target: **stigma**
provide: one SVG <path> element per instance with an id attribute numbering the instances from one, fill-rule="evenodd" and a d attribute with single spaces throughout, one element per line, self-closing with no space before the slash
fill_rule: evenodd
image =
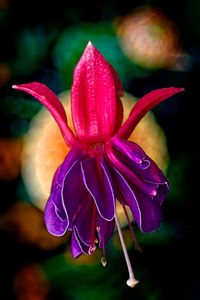
<path id="1" fill-rule="evenodd" d="M 135 279 L 135 278 L 132 267 L 129 256 L 127 250 L 124 240 L 123 236 L 119 222 L 118 218 L 115 212 L 115 220 L 119 236 L 122 248 L 124 255 L 128 270 L 129 275 L 129 279 L 126 282 L 129 287 L 134 287 L 139 281 Z"/>

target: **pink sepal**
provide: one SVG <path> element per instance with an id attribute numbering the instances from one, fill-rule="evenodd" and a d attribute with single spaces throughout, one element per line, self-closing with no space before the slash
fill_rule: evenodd
<path id="1" fill-rule="evenodd" d="M 83 54 L 74 71 L 74 79 L 71 92 L 72 112 L 72 117 L 75 130 L 78 137 L 83 143 L 89 144 L 102 142 L 106 142 L 110 137 L 114 135 L 121 124 L 123 116 L 123 112 L 121 104 L 120 96 L 122 96 L 123 90 L 118 76 L 113 68 L 104 58 L 96 48 L 89 42 Z"/>
<path id="2" fill-rule="evenodd" d="M 59 100 L 57 96 L 46 86 L 43 84 L 36 82 L 32 82 L 32 83 L 17 85 L 13 85 L 13 88 L 16 89 L 24 91 L 30 94 L 40 101 L 49 111 L 51 113 L 59 127 L 62 134 L 66 143 L 69 147 L 76 143 L 76 139 L 74 135 L 70 129 L 67 124 L 67 117 L 64 109 L 62 104 Z"/>
<path id="3" fill-rule="evenodd" d="M 164 88 L 155 90 L 147 94 L 140 99 L 134 106 L 130 113 L 129 117 L 121 127 L 116 134 L 117 137 L 120 138 L 124 139 L 128 139 L 131 134 L 136 126 L 149 110 L 150 110 L 155 106 L 161 102 L 172 96 L 177 93 L 184 91 L 184 89 L 182 88 L 177 88 L 172 87 L 168 88 Z"/>

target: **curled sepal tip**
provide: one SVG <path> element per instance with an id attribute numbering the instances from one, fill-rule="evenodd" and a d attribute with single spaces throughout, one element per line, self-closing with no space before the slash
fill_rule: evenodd
<path id="1" fill-rule="evenodd" d="M 128 118 L 118 131 L 117 130 L 116 136 L 123 139 L 128 139 L 131 134 L 136 126 L 149 110 L 150 110 L 155 106 L 161 102 L 172 96 L 177 93 L 184 91 L 184 88 L 179 88 L 172 87 L 168 88 L 164 88 L 155 90 L 149 93 L 144 96 L 136 103 L 132 109 Z"/>
<path id="2" fill-rule="evenodd" d="M 36 82 L 32 82 L 30 83 L 18 85 L 13 85 L 12 88 L 24 91 L 30 94 L 38 100 L 47 108 L 54 118 L 56 122 L 59 127 L 62 134 L 66 143 L 69 147 L 76 143 L 76 139 L 70 128 L 68 127 L 66 114 L 62 104 L 58 98 L 46 85 Z"/>

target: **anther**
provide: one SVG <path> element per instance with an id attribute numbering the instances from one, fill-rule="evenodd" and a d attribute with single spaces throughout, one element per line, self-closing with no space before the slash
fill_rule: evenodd
<path id="1" fill-rule="evenodd" d="M 100 232 L 101 229 L 100 226 L 97 226 L 96 228 L 97 232 Z"/>
<path id="2" fill-rule="evenodd" d="M 142 252 L 142 247 L 141 249 L 135 237 L 130 221 L 127 211 L 127 210 L 124 203 L 120 193 L 119 192 L 119 197 L 125 213 L 128 223 L 131 234 L 135 244 L 135 249 L 139 251 L 140 252 Z"/>
<path id="3" fill-rule="evenodd" d="M 94 244 L 98 244 L 98 242 L 99 242 L 97 238 L 94 240 Z"/>
<path id="4" fill-rule="evenodd" d="M 157 191 L 155 190 L 154 189 L 151 193 L 152 196 L 156 196 L 157 195 Z"/>
<path id="5" fill-rule="evenodd" d="M 91 255 L 95 252 L 96 248 L 96 246 L 94 245 L 90 247 L 88 251 L 88 254 Z"/>
<path id="6" fill-rule="evenodd" d="M 144 252 L 143 251 L 143 250 L 138 244 L 136 245 L 135 246 L 135 250 L 136 250 L 140 253 Z"/>
<path id="7" fill-rule="evenodd" d="M 140 282 L 133 277 L 131 277 L 126 281 L 128 282 L 126 282 L 128 286 L 132 288 L 133 287 Z"/>
<path id="8" fill-rule="evenodd" d="M 102 256 L 101 259 L 101 264 L 105 267 L 107 264 L 107 260 L 105 256 Z"/>

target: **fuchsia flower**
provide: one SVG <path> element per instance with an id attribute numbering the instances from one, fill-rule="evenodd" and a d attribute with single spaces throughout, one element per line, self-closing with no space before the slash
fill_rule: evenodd
<path id="1" fill-rule="evenodd" d="M 47 107 L 57 123 L 66 143 L 71 149 L 64 161 L 58 168 L 53 179 L 50 196 L 45 207 L 45 220 L 48 231 L 53 235 L 61 236 L 69 229 L 72 233 L 71 244 L 72 254 L 74 258 L 82 254 L 91 254 L 95 251 L 97 243 L 103 250 L 102 264 L 105 264 L 105 246 L 112 234 L 116 223 L 118 229 L 130 276 L 127 285 L 134 286 L 137 282 L 133 273 L 116 213 L 116 199 L 121 203 L 127 216 L 126 205 L 130 208 L 134 219 L 142 231 L 146 233 L 157 230 L 162 220 L 162 211 L 161 206 L 169 190 L 169 184 L 163 173 L 138 145 L 127 140 L 136 126 L 146 113 L 160 102 L 177 93 L 184 90 L 180 88 L 167 88 L 155 90 L 141 98 L 133 108 L 127 120 L 122 126 L 123 110 L 120 98 L 123 92 L 120 80 L 113 67 L 109 64 L 95 47 L 89 42 L 83 54 L 74 71 L 74 79 L 71 92 L 71 107 L 73 123 L 76 137 L 68 126 L 66 113 L 61 103 L 55 94 L 45 85 L 36 82 L 13 86 L 13 88 L 25 91 L 36 98 Z"/>

